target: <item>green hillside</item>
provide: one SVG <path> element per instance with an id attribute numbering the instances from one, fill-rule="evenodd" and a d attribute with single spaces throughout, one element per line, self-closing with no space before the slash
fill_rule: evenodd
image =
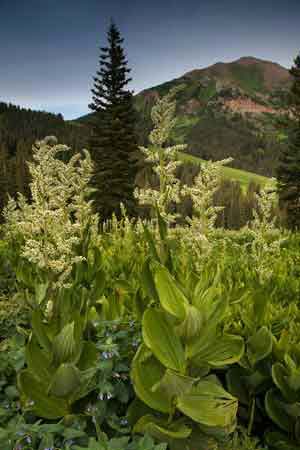
<path id="1" fill-rule="evenodd" d="M 235 181 L 239 182 L 242 188 L 246 189 L 249 183 L 253 182 L 263 187 L 270 179 L 270 178 L 256 174 L 255 173 L 233 168 L 232 167 L 224 166 L 221 170 L 223 175 L 225 179 L 230 179 L 231 181 Z M 183 161 L 190 162 L 196 165 L 200 165 L 205 164 L 205 160 L 195 156 L 184 153 L 181 153 L 180 157 L 181 157 Z"/>
<path id="2" fill-rule="evenodd" d="M 233 167 L 249 172 L 254 172 L 262 176 L 275 176 L 279 156 L 286 144 L 286 137 L 291 124 L 288 115 L 288 95 L 291 79 L 287 69 L 275 63 L 250 57 L 245 57 L 231 63 L 218 63 L 207 68 L 193 70 L 176 79 L 166 82 L 143 91 L 135 96 L 135 104 L 139 117 L 137 124 L 138 133 L 142 144 L 147 144 L 147 138 L 152 126 L 150 116 L 151 109 L 157 98 L 167 94 L 170 89 L 177 85 L 185 85 L 176 96 L 177 111 L 176 109 L 177 124 L 173 132 L 172 138 L 175 143 L 187 143 L 188 152 L 205 160 L 219 160 L 229 157 L 233 157 Z M 82 123 L 88 118 L 84 117 Z"/>

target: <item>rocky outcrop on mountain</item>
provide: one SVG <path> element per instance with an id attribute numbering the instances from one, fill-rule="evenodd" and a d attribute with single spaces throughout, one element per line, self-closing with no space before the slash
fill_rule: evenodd
<path id="1" fill-rule="evenodd" d="M 242 114 L 248 113 L 253 114 L 260 114 L 264 113 L 275 114 L 280 114 L 278 113 L 284 114 L 284 110 L 279 110 L 274 108 L 270 106 L 267 106 L 257 103 L 248 97 L 239 97 L 235 99 L 225 100 L 224 105 L 223 103 L 224 108 L 228 109 L 235 112 Z"/>

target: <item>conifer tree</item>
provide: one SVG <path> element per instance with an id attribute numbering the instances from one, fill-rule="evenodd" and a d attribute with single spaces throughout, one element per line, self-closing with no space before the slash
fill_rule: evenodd
<path id="1" fill-rule="evenodd" d="M 130 215 L 134 210 L 134 185 L 137 168 L 136 167 L 137 143 L 135 132 L 135 114 L 132 93 L 125 88 L 131 80 L 128 76 L 131 70 L 127 66 L 127 61 L 122 45 L 124 40 L 115 24 L 111 22 L 107 35 L 108 47 L 102 47 L 99 62 L 100 67 L 94 80 L 94 86 L 92 90 L 92 102 L 88 107 L 95 112 L 92 121 L 92 133 L 89 148 L 94 161 L 95 169 L 93 180 L 93 184 L 97 191 L 95 195 L 95 206 L 102 220 L 109 219 L 114 212 L 118 218 L 120 214 L 120 203 L 122 202 Z"/>
<path id="2" fill-rule="evenodd" d="M 288 227 L 294 230 L 300 229 L 300 52 L 294 61 L 294 65 L 290 71 L 291 75 L 295 78 L 291 90 L 291 108 L 295 121 L 295 126 L 290 135 L 288 146 L 282 154 L 277 172 L 279 199 L 280 205 L 286 215 L 286 220 Z"/>

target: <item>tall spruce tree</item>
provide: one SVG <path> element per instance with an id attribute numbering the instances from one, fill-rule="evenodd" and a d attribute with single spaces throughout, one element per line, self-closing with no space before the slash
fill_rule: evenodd
<path id="1" fill-rule="evenodd" d="M 277 171 L 279 199 L 280 205 L 285 213 L 287 225 L 292 230 L 300 229 L 300 53 L 294 61 L 294 65 L 290 70 L 291 75 L 295 78 L 291 90 L 291 108 L 295 121 L 295 126 L 290 134 L 289 140 L 289 144 L 286 149 L 282 153 Z"/>
<path id="2" fill-rule="evenodd" d="M 99 61 L 100 67 L 96 74 L 92 91 L 92 102 L 88 107 L 95 112 L 91 121 L 92 131 L 90 141 L 90 150 L 95 166 L 95 171 L 93 179 L 93 184 L 97 191 L 95 195 L 95 206 L 102 220 L 110 218 L 113 213 L 120 216 L 120 203 L 122 202 L 131 215 L 134 210 L 134 186 L 137 168 L 136 166 L 137 140 L 135 132 L 135 111 L 133 105 L 133 94 L 125 88 L 132 79 L 127 77 L 131 70 L 127 66 L 127 62 L 122 45 L 124 41 L 116 25 L 112 20 L 107 34 L 108 46 L 102 47 Z"/>

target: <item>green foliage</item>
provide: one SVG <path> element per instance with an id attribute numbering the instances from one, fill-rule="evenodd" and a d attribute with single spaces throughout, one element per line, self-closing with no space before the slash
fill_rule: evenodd
<path id="1" fill-rule="evenodd" d="M 176 124 L 171 134 L 171 138 L 173 139 L 176 144 L 184 144 L 186 140 L 186 135 L 190 128 L 196 124 L 199 120 L 199 117 L 195 116 L 188 116 L 184 115 L 186 116 L 178 116 Z"/>
<path id="2" fill-rule="evenodd" d="M 231 65 L 231 71 L 232 75 L 241 87 L 247 92 L 263 92 L 265 87 L 264 84 L 264 76 L 263 72 L 261 68 L 257 63 L 257 65 L 253 64 L 249 67 L 250 66 L 236 65 Z"/>
<path id="3" fill-rule="evenodd" d="M 20 373 L 18 379 L 19 387 L 24 397 L 23 402 L 24 407 L 29 408 L 33 400 L 32 409 L 35 415 L 52 419 L 65 416 L 71 412 L 71 405 L 89 393 L 94 387 L 95 364 L 97 356 L 97 350 L 95 344 L 88 340 L 89 313 L 103 291 L 103 278 L 96 251 L 93 258 L 87 260 L 83 270 L 81 261 L 74 268 L 74 277 L 73 286 L 52 292 L 51 298 L 45 289 L 41 298 L 39 291 L 35 290 L 35 296 L 32 300 L 33 306 L 31 321 L 32 330 L 26 349 L 26 355 L 27 369 Z M 51 314 L 46 313 L 50 301 Z"/>
<path id="4" fill-rule="evenodd" d="M 144 313 L 142 323 L 143 342 L 134 358 L 132 368 L 132 379 L 137 396 L 152 409 L 169 414 L 169 420 L 162 415 L 159 419 L 149 415 L 140 418 L 133 429 L 137 432 L 145 431 L 165 439 L 186 438 L 192 431 L 189 423 L 190 419 L 209 430 L 219 429 L 230 433 L 234 428 L 237 405 L 236 399 L 224 390 L 218 379 L 212 372 L 215 368 L 222 368 L 241 359 L 244 349 L 243 339 L 238 336 L 228 335 L 221 332 L 219 325 L 226 313 L 227 305 L 225 300 L 218 296 L 218 290 L 201 290 L 202 282 L 200 278 L 193 291 L 189 291 L 174 279 L 167 268 L 156 262 L 153 267 L 153 278 L 160 306 L 148 308 Z M 183 414 L 180 425 L 174 418 L 179 411 Z"/>
<path id="5" fill-rule="evenodd" d="M 279 197 L 281 206 L 286 214 L 286 223 L 289 228 L 295 230 L 300 228 L 300 55 L 298 55 L 290 72 L 294 79 L 293 85 L 291 89 L 291 105 L 293 114 L 296 120 L 292 132 L 289 137 L 288 145 L 281 154 L 280 163 L 277 170 L 277 175 L 279 183 Z"/>
<path id="6" fill-rule="evenodd" d="M 0 297 L 0 339 L 11 337 L 15 334 L 17 329 L 21 326 L 28 326 L 29 320 L 29 311 L 21 297 L 17 295 L 8 297 L 4 296 Z"/>
<path id="7" fill-rule="evenodd" d="M 245 429 L 239 427 L 234 434 L 232 439 L 228 443 L 224 445 L 224 450 L 266 450 L 264 446 L 262 446 L 257 438 L 249 436 L 248 435 Z"/>
<path id="8" fill-rule="evenodd" d="M 14 285 L 14 281 L 15 275 L 9 261 L 9 246 L 7 242 L 1 239 L 0 244 L 0 295 L 7 295 L 15 292 Z"/>

